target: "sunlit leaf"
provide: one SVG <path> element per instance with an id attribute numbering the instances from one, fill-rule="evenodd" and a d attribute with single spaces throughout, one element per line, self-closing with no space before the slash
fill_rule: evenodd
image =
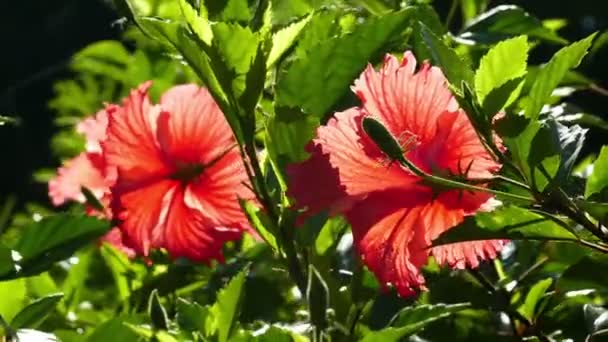
<path id="1" fill-rule="evenodd" d="M 218 341 L 225 342 L 229 340 L 237 321 L 240 310 L 240 305 L 244 295 L 244 285 L 248 272 L 247 268 L 238 274 L 229 282 L 227 286 L 218 293 L 216 303 L 212 306 L 211 311 L 216 320 L 214 325 L 218 333 Z"/>
<path id="2" fill-rule="evenodd" d="M 10 324 L 11 328 L 15 329 L 30 328 L 34 329 L 38 327 L 54 309 L 57 304 L 63 297 L 62 293 L 55 294 L 40 298 L 32 302 L 15 315 Z"/>
<path id="3" fill-rule="evenodd" d="M 548 278 L 540 281 L 533 285 L 527 293 L 523 304 L 519 307 L 518 311 L 525 317 L 529 320 L 533 321 L 535 317 L 535 313 L 537 312 L 537 307 L 539 303 L 547 291 L 553 283 L 553 278 Z"/>
<path id="4" fill-rule="evenodd" d="M 585 189 L 585 198 L 588 198 L 594 194 L 603 192 L 608 186 L 608 146 L 603 146 L 598 157 L 593 165 L 593 172 L 588 178 Z"/>
<path id="5" fill-rule="evenodd" d="M 547 64 L 542 67 L 537 75 L 529 95 L 529 99 L 525 111 L 525 116 L 532 119 L 537 119 L 542 107 L 548 100 L 552 92 L 557 86 L 569 70 L 577 67 L 587 52 L 596 34 L 594 33 L 586 38 L 563 48 L 556 53 Z"/>
<path id="6" fill-rule="evenodd" d="M 433 246 L 442 245 L 457 242 L 477 240 L 502 239 L 554 240 L 576 241 L 577 237 L 568 230 L 549 219 L 541 215 L 522 208 L 509 205 L 501 207 L 489 213 L 482 212 L 472 217 L 467 217 L 463 223 L 441 234 L 438 238 L 433 241 Z"/>
<path id="7" fill-rule="evenodd" d="M 522 78 L 526 73 L 528 53 L 529 46 L 525 35 L 500 42 L 486 53 L 482 58 L 479 67 L 475 75 L 475 88 L 479 102 L 483 104 L 489 94 L 495 89 L 499 88 L 511 80 Z M 521 89 L 523 79 L 521 79 L 518 88 L 515 89 L 501 106 L 495 105 L 499 109 L 506 107 L 517 98 Z"/>
<path id="8" fill-rule="evenodd" d="M 461 303 L 459 304 L 450 304 L 422 305 L 407 307 L 396 314 L 391 321 L 390 327 L 377 331 L 372 331 L 368 333 L 363 337 L 362 341 L 368 342 L 377 341 L 400 341 L 405 337 L 418 332 L 425 328 L 428 324 L 447 317 L 457 312 L 470 308 L 470 303 Z"/>

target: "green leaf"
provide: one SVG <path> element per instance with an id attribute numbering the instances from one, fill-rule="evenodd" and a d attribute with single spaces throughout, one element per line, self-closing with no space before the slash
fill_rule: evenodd
<path id="1" fill-rule="evenodd" d="M 589 214 L 598 220 L 601 224 L 605 225 L 608 221 L 608 203 L 598 202 L 589 201 L 575 200 L 575 203 Z"/>
<path id="2" fill-rule="evenodd" d="M 542 107 L 549 99 L 553 90 L 558 86 L 569 70 L 577 67 L 587 52 L 596 34 L 594 33 L 586 38 L 576 42 L 559 50 L 546 65 L 541 68 L 537 75 L 529 95 L 529 99 L 525 111 L 525 116 L 532 119 L 537 119 Z"/>
<path id="3" fill-rule="evenodd" d="M 526 73 L 527 61 L 529 47 L 526 36 L 520 36 L 499 43 L 488 51 L 488 53 L 482 57 L 479 67 L 475 75 L 475 88 L 479 102 L 485 105 L 484 101 L 489 94 L 494 90 L 504 85 L 509 81 L 523 77 Z M 506 107 L 517 98 L 523 84 L 523 78 L 516 89 L 499 109 Z"/>
<path id="4" fill-rule="evenodd" d="M 9 321 L 23 308 L 26 303 L 26 292 L 27 288 L 25 279 L 22 278 L 9 281 L 4 281 L 0 282 L 0 298 L 3 298 L 0 301 L 0 316 L 7 321 Z"/>
<path id="5" fill-rule="evenodd" d="M 151 318 L 152 326 L 155 330 L 167 330 L 169 325 L 168 315 L 165 309 L 161 303 L 158 294 L 158 290 L 154 289 L 151 293 L 149 298 L 148 305 L 148 314 Z"/>
<path id="6" fill-rule="evenodd" d="M 491 90 L 487 95 L 482 103 L 482 110 L 489 122 L 501 109 L 506 108 L 518 98 L 522 88 L 525 83 L 525 76 L 512 79 L 506 82 L 499 87 Z"/>
<path id="7" fill-rule="evenodd" d="M 378 331 L 372 331 L 365 335 L 362 341 L 366 342 L 381 341 L 391 342 L 392 341 L 400 341 L 404 338 L 420 331 L 429 324 L 438 320 L 448 317 L 453 314 L 471 307 L 470 303 L 461 303 L 457 304 L 438 304 L 434 305 L 426 304 L 416 306 L 406 307 L 394 316 L 390 324 L 392 326 Z"/>
<path id="8" fill-rule="evenodd" d="M 391 10 L 382 0 L 354 0 L 353 2 L 360 6 L 364 8 L 374 15 L 379 16 L 385 15 L 392 11 Z"/>
<path id="9" fill-rule="evenodd" d="M 272 45 L 266 63 L 266 67 L 269 68 L 273 66 L 286 51 L 292 47 L 294 43 L 308 23 L 312 17 L 310 15 L 284 28 L 273 34 L 272 39 Z"/>
<path id="10" fill-rule="evenodd" d="M 405 28 L 405 24 L 414 12 L 412 8 L 380 17 L 369 18 L 362 24 L 356 27 L 353 32 L 336 38 L 326 40 L 316 46 L 305 57 L 295 60 L 279 80 L 276 90 L 277 104 L 283 107 L 301 108 L 304 113 L 320 118 L 324 117 L 327 113 L 347 91 L 354 78 L 363 70 L 366 64 L 381 52 L 386 43 L 399 32 Z"/>
<path id="11" fill-rule="evenodd" d="M 322 256 L 328 254 L 326 253 L 336 246 L 339 241 L 339 239 L 348 227 L 348 223 L 342 216 L 338 216 L 329 219 L 324 225 L 315 240 L 314 246 L 316 255 Z"/>
<path id="12" fill-rule="evenodd" d="M 11 328 L 16 329 L 14 330 L 25 328 L 36 329 L 54 309 L 55 307 L 64 296 L 62 293 L 59 293 L 40 298 L 34 301 L 17 313 L 10 323 Z"/>
<path id="13" fill-rule="evenodd" d="M 608 258 L 604 255 L 595 255 L 586 256 L 582 259 L 570 267 L 557 279 L 556 286 L 556 290 L 563 293 L 570 291 L 589 289 L 598 290 L 608 294 L 608 273 L 601 271 L 608 268 Z"/>
<path id="14" fill-rule="evenodd" d="M 210 332 L 207 329 L 207 322 L 210 318 L 210 310 L 208 306 L 203 307 L 196 303 L 191 303 L 181 298 L 178 298 L 176 312 L 177 310 L 176 320 L 180 328 L 184 330 L 194 332 L 198 331 L 204 336 L 209 336 Z"/>
<path id="15" fill-rule="evenodd" d="M 116 342 L 128 342 L 139 341 L 139 335 L 134 332 L 131 328 L 126 325 L 129 319 L 125 316 L 119 316 L 97 325 L 91 334 L 86 340 L 88 342 L 105 342 L 109 341 Z"/>
<path id="16" fill-rule="evenodd" d="M 54 263 L 65 259 L 72 255 L 75 251 L 96 240 L 109 230 L 109 223 L 92 217 L 84 216 L 76 216 L 68 214 L 59 214 L 43 218 L 38 222 L 33 223 L 23 229 L 19 239 L 13 248 L 17 253 L 12 256 L 15 266 L 13 271 L 0 275 L 0 279 L 10 279 L 38 274 L 46 270 Z"/>
<path id="17" fill-rule="evenodd" d="M 523 304 L 518 308 L 519 312 L 530 321 L 534 321 L 537 310 L 537 306 L 540 301 L 553 283 L 553 278 L 548 278 L 539 281 L 531 287 L 527 294 Z"/>
<path id="18" fill-rule="evenodd" d="M 534 213 L 525 209 L 510 205 L 507 205 L 490 212 L 479 213 L 472 217 L 467 217 L 463 223 L 441 234 L 438 238 L 433 241 L 434 246 L 458 242 L 478 240 L 503 239 L 507 239 L 516 240 L 520 239 L 531 240 L 549 240 L 578 241 L 577 237 L 572 233 L 563 227 L 539 214 Z"/>
<path id="19" fill-rule="evenodd" d="M 549 29 L 544 27 L 541 21 L 528 13 L 521 8 L 513 5 L 500 5 L 487 12 L 482 14 L 470 21 L 458 37 L 459 42 L 470 44 L 492 44 L 504 39 L 520 35 L 526 35 L 559 44 L 564 44 L 568 42 Z"/>
<path id="20" fill-rule="evenodd" d="M 312 264 L 309 264 L 308 279 L 306 293 L 306 297 L 310 314 L 310 321 L 317 329 L 324 330 L 327 326 L 326 312 L 329 306 L 329 290 L 327 284 L 320 274 Z"/>
<path id="21" fill-rule="evenodd" d="M 608 146 L 603 146 L 598 157 L 593 165 L 593 173 L 588 177 L 587 182 L 585 188 L 585 198 L 588 198 L 594 194 L 598 194 L 605 190 L 608 186 Z"/>
<path id="22" fill-rule="evenodd" d="M 278 233 L 278 229 L 274 223 L 268 217 L 264 211 L 250 201 L 244 200 L 239 200 L 241 207 L 245 213 L 252 226 L 260 235 L 275 251 L 279 251 L 279 247 L 277 242 L 276 235 Z"/>
<path id="23" fill-rule="evenodd" d="M 215 328 L 217 329 L 219 342 L 224 342 L 228 341 L 237 322 L 241 304 L 244 294 L 244 285 L 248 272 L 247 268 L 238 274 L 229 282 L 227 286 L 218 293 L 216 303 L 212 306 L 211 311 L 215 319 Z"/>
<path id="24" fill-rule="evenodd" d="M 420 27 L 419 31 L 422 39 L 426 44 L 428 50 L 427 52 L 431 59 L 434 65 L 440 67 L 443 72 L 450 83 L 458 88 L 460 88 L 462 82 L 471 85 L 473 84 L 473 73 L 469 66 L 460 58 L 454 50 L 447 46 L 445 42 L 428 28 L 425 24 L 419 22 Z"/>
<path id="25" fill-rule="evenodd" d="M 207 18 L 202 16 L 185 0 L 179 0 L 180 6 L 185 19 L 191 31 L 196 34 L 201 41 L 208 45 L 212 45 L 213 36 L 213 32 L 210 23 Z"/>

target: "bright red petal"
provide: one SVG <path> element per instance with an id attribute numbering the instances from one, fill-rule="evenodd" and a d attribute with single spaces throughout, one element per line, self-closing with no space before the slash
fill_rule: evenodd
<path id="1" fill-rule="evenodd" d="M 239 239 L 241 235 L 241 230 L 233 228 L 224 227 L 217 224 L 214 219 L 204 216 L 199 210 L 193 209 L 186 203 L 189 199 L 181 188 L 176 192 L 167 215 L 165 233 L 166 248 L 173 258 L 185 257 L 193 261 L 207 261 L 211 259 L 215 259 L 223 261 L 222 252 L 222 246 L 226 241 Z"/>
<path id="2" fill-rule="evenodd" d="M 68 161 L 61 167 L 57 170 L 57 176 L 49 182 L 49 195 L 53 204 L 57 206 L 62 204 L 69 200 L 85 203 L 85 197 L 82 193 L 81 187 L 85 187 L 91 191 L 97 198 L 102 198 L 104 194 L 108 191 L 111 184 L 105 178 L 103 172 L 103 159 L 99 154 L 87 153 L 82 153 L 73 159 Z"/>
<path id="3" fill-rule="evenodd" d="M 352 225 L 355 243 L 363 261 L 384 285 L 393 285 L 401 296 L 409 296 L 415 294 L 417 290 L 425 288 L 421 268 L 427 262 L 428 256 L 427 244 L 420 216 L 421 210 L 418 201 L 430 198 L 430 193 L 383 192 L 371 195 L 347 212 L 347 218 Z"/>
<path id="4" fill-rule="evenodd" d="M 163 246 L 164 240 L 164 229 L 168 211 L 169 210 L 174 197 L 178 191 L 179 182 L 171 180 L 162 180 L 118 196 L 120 210 L 114 212 L 121 221 L 120 229 L 125 233 L 130 245 L 132 245 L 137 252 L 147 256 L 151 248 L 159 248 Z"/>
<path id="5" fill-rule="evenodd" d="M 163 151 L 170 160 L 182 163 L 207 163 L 224 153 L 229 149 L 238 149 L 231 130 L 223 114 L 207 90 L 193 84 L 176 86 L 164 93 L 161 99 L 161 105 L 163 112 L 158 122 L 158 140 Z"/>
<path id="6" fill-rule="evenodd" d="M 457 110 L 457 104 L 447 86 L 447 82 L 440 69 L 424 64 L 418 72 L 414 73 L 416 60 L 412 53 L 407 51 L 400 64 L 393 55 L 387 55 L 381 70 L 376 72 L 370 64 L 355 83 L 353 89 L 363 103 L 365 109 L 373 116 L 378 118 L 385 123 L 392 134 L 399 138 L 405 134 L 415 135 L 422 143 L 432 139 L 435 134 L 436 125 L 440 115 L 446 111 L 452 112 Z"/>
<path id="7" fill-rule="evenodd" d="M 453 113 L 447 112 L 442 115 L 437 123 L 437 131 L 434 140 L 421 149 L 420 155 L 424 155 L 426 160 L 436 168 L 443 170 L 447 170 L 456 175 L 466 173 L 467 178 L 490 178 L 492 175 L 500 170 L 500 166 L 487 151 L 481 142 L 476 132 L 465 113 L 461 110 Z"/>
<path id="8" fill-rule="evenodd" d="M 490 259 L 496 257 L 497 253 L 502 247 L 504 241 L 496 240 L 485 240 L 483 241 L 474 241 L 458 243 L 440 246 L 432 248 L 431 253 L 435 258 L 439 264 L 446 265 L 456 268 L 464 268 L 467 266 L 474 268 L 479 265 L 479 260 Z M 465 209 L 451 208 L 445 202 L 452 202 L 454 194 L 440 194 L 440 198 L 425 206 L 421 213 L 421 222 L 424 228 L 428 246 L 429 244 L 442 233 L 454 227 L 464 221 Z"/>
<path id="9" fill-rule="evenodd" d="M 85 119 L 78 124 L 76 128 L 77 132 L 83 134 L 86 139 L 86 151 L 89 152 L 102 153 L 100 142 L 104 140 L 106 136 L 106 131 L 108 124 L 108 118 L 106 110 L 101 110 L 94 115 Z"/>
<path id="10" fill-rule="evenodd" d="M 360 124 L 365 112 L 354 108 L 336 114 L 328 123 L 317 130 L 317 136 L 309 146 L 309 150 L 312 154 L 310 159 L 302 163 L 289 166 L 287 172 L 290 178 L 290 186 L 289 195 L 296 199 L 298 207 L 307 207 L 311 210 L 322 209 L 331 205 L 331 211 L 345 210 L 355 201 L 364 197 L 370 193 L 393 188 L 406 188 L 415 187 L 416 178 L 395 163 L 391 163 L 362 130 Z"/>
<path id="11" fill-rule="evenodd" d="M 240 155 L 237 151 L 233 150 L 210 167 L 204 170 L 200 177 L 187 187 L 185 194 L 185 202 L 188 207 L 196 210 L 212 223 L 218 227 L 223 227 L 236 228 L 242 230 L 246 229 L 250 226 L 238 202 L 238 198 L 245 199 L 254 199 L 254 195 L 246 185 L 249 181 L 246 173 Z"/>
<path id="12" fill-rule="evenodd" d="M 152 106 L 149 102 L 147 92 L 151 83 L 148 82 L 131 92 L 130 96 L 124 101 L 123 107 L 113 106 L 107 108 L 108 118 L 107 138 L 102 144 L 107 164 L 116 167 L 118 174 L 117 191 L 122 191 L 166 177 L 172 172 L 165 161 L 156 141 L 156 122 L 161 109 L 157 106 Z"/>

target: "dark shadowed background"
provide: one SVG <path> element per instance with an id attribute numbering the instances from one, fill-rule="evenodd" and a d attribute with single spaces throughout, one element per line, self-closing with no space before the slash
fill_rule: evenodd
<path id="1" fill-rule="evenodd" d="M 55 80 L 68 77 L 67 65 L 72 54 L 88 44 L 101 39 L 119 38 L 120 26 L 112 25 L 118 18 L 114 11 L 99 0 L 28 0 L 24 1 L 0 1 L 0 28 L 2 42 L 0 90 L 0 114 L 20 117 L 20 126 L 0 127 L 0 140 L 2 177 L 0 177 L 0 204 L 8 195 L 15 195 L 20 205 L 28 201 L 47 201 L 45 185 L 33 182 L 32 172 L 39 168 L 57 165 L 58 161 L 51 156 L 49 142 L 54 130 L 51 113 L 46 104 L 52 96 L 52 85 Z M 608 2 L 601 0 L 586 0 L 568 1 L 537 0 L 533 1 L 492 1 L 491 6 L 503 3 L 518 4 L 540 18 L 563 18 L 568 20 L 568 25 L 559 32 L 568 40 L 580 39 L 594 31 L 604 31 L 608 26 Z M 580 70 L 595 79 L 602 87 L 608 87 L 608 48 L 603 48 L 591 59 L 586 60 Z M 569 100 L 589 111 L 607 119 L 608 99 L 589 92 L 579 92 Z M 545 46 L 535 49 L 530 62 L 537 63 L 545 60 L 556 50 L 556 46 Z M 595 130 L 589 137 L 587 152 L 596 150 L 606 139 L 602 132 Z M 436 6 L 444 18 L 451 2 L 447 0 L 435 0 Z M 454 22 L 455 29 L 459 27 L 459 22 Z"/>

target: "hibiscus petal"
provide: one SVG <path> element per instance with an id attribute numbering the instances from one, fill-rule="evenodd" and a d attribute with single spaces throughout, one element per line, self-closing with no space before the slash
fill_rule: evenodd
<path id="1" fill-rule="evenodd" d="M 500 240 L 482 240 L 457 243 L 439 246 L 431 249 L 431 253 L 440 264 L 462 269 L 468 266 L 474 268 L 479 265 L 479 260 L 490 259 L 496 257 L 498 251 L 501 249 L 504 242 Z M 441 197 L 455 196 L 454 194 L 441 194 L 439 199 L 432 202 L 425 206 L 421 213 L 421 222 L 424 227 L 428 245 L 430 245 L 433 239 L 437 238 L 440 234 L 454 227 L 459 224 L 464 220 L 465 212 L 463 209 L 455 208 L 451 208 L 445 205 L 446 199 Z"/>
<path id="2" fill-rule="evenodd" d="M 165 236 L 165 247 L 173 258 L 185 257 L 193 261 L 207 261 L 211 259 L 216 259 L 223 262 L 222 251 L 222 246 L 227 241 L 239 239 L 241 235 L 241 231 L 237 229 L 226 229 L 220 226 L 212 219 L 206 217 L 197 210 L 191 208 L 187 205 L 184 191 L 180 188 L 176 193 L 169 209 L 166 223 Z"/>
<path id="3" fill-rule="evenodd" d="M 210 167 L 204 170 L 200 177 L 187 187 L 185 194 L 185 202 L 188 207 L 196 210 L 212 222 L 217 226 L 231 227 L 243 230 L 249 227 L 248 221 L 239 204 L 238 198 L 245 199 L 254 199 L 254 195 L 250 189 L 245 185 L 249 183 L 240 154 L 236 151 L 231 151 Z"/>
<path id="4" fill-rule="evenodd" d="M 119 228 L 115 227 L 102 237 L 100 242 L 104 242 L 109 244 L 118 250 L 122 252 L 130 259 L 134 258 L 136 255 L 136 251 L 126 244 L 123 233 Z"/>
<path id="5" fill-rule="evenodd" d="M 49 181 L 49 195 L 53 204 L 57 206 L 62 204 L 69 200 L 84 203 L 86 199 L 82 192 L 81 188 L 85 187 L 91 191 L 97 198 L 101 198 L 109 189 L 110 184 L 103 175 L 103 159 L 100 154 L 83 152 L 76 157 L 64 163 L 64 165 L 58 169 L 56 177 Z"/>
<path id="6" fill-rule="evenodd" d="M 76 128 L 77 132 L 83 134 L 86 139 L 86 151 L 89 152 L 102 153 L 100 142 L 104 140 L 106 136 L 106 131 L 108 124 L 108 118 L 106 110 L 101 110 L 93 116 L 87 118 L 82 121 L 78 124 Z"/>
<path id="7" fill-rule="evenodd" d="M 178 160 L 183 163 L 207 163 L 219 156 L 229 149 L 236 149 L 236 143 L 231 130 L 223 114 L 208 91 L 193 84 L 174 86 L 163 95 L 160 102 L 163 111 L 158 121 L 158 140 L 164 153 L 173 160 Z"/>
<path id="8" fill-rule="evenodd" d="M 355 200 L 363 198 L 369 193 L 394 188 L 408 188 L 415 187 L 416 178 L 402 168 L 396 163 L 391 163 L 363 131 L 361 127 L 361 120 L 367 114 L 355 107 L 344 112 L 336 113 L 334 118 L 330 119 L 326 125 L 317 129 L 317 136 L 309 147 L 312 157 L 302 163 L 289 166 L 287 170 L 292 186 L 289 191 L 289 195 L 295 198 L 299 207 L 308 206 L 311 211 L 331 205 L 330 211 L 338 211 L 347 209 Z"/>
<path id="9" fill-rule="evenodd" d="M 437 122 L 437 128 L 436 135 L 431 143 L 426 146 L 421 153 L 427 155 L 427 159 L 432 159 L 432 163 L 438 168 L 444 170 L 448 170 L 454 174 L 460 174 L 466 172 L 467 178 L 488 178 L 500 170 L 500 164 L 495 161 L 482 144 L 475 130 L 464 112 L 461 110 L 453 113 L 445 112 Z"/>
<path id="10" fill-rule="evenodd" d="M 383 285 L 393 284 L 401 296 L 409 296 L 415 294 L 418 289 L 425 289 L 421 268 L 427 262 L 428 256 L 427 242 L 424 237 L 424 227 L 421 222 L 419 201 L 429 198 L 429 193 L 418 194 L 388 191 L 381 193 L 375 193 L 359 203 L 351 210 L 347 212 L 346 216 L 353 229 L 353 235 L 357 248 L 364 262 L 372 272 L 376 274 Z"/>
<path id="11" fill-rule="evenodd" d="M 162 180 L 120 195 L 118 199 L 119 201 L 119 209 L 115 211 L 118 217 L 122 221 L 119 226 L 128 239 L 130 245 L 138 252 L 147 257 L 151 248 L 159 248 L 163 246 L 164 240 L 164 231 L 167 214 L 174 196 L 179 185 L 178 181 L 168 180 Z"/>
<path id="12" fill-rule="evenodd" d="M 116 190 L 120 192 L 141 184 L 145 184 L 163 177 L 171 173 L 157 144 L 155 135 L 157 119 L 160 111 L 159 107 L 150 105 L 147 93 L 151 83 L 147 82 L 131 93 L 122 106 L 111 106 L 107 108 L 108 118 L 107 138 L 102 144 L 107 164 L 116 166 L 119 177 Z"/>
<path id="13" fill-rule="evenodd" d="M 425 63 L 418 72 L 414 73 L 416 60 L 412 53 L 407 51 L 400 64 L 393 55 L 386 55 L 382 69 L 376 72 L 370 64 L 355 83 L 353 90 L 364 104 L 364 108 L 373 116 L 378 118 L 386 124 L 388 129 L 398 138 L 403 134 L 414 135 L 423 142 L 431 140 L 435 133 L 435 125 L 440 115 L 446 111 L 453 111 L 457 109 L 457 104 L 448 88 L 445 77 L 439 68 L 433 67 Z"/>

